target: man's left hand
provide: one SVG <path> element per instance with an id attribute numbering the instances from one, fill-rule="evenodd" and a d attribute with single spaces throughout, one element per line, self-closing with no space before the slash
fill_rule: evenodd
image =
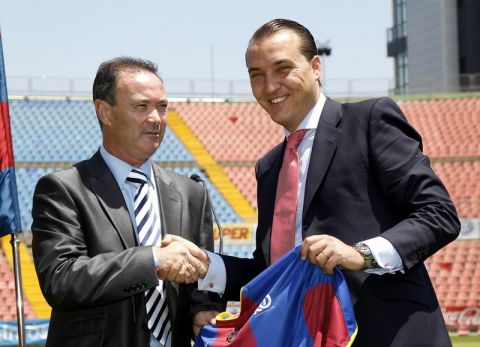
<path id="1" fill-rule="evenodd" d="M 193 322 L 193 328 L 195 336 L 197 336 L 203 326 L 208 324 L 212 324 L 212 325 L 216 323 L 215 317 L 217 316 L 219 312 L 215 311 L 199 311 L 195 316 Z"/>
<path id="2" fill-rule="evenodd" d="M 351 246 L 332 236 L 327 235 L 316 235 L 308 237 L 303 241 L 301 248 L 301 259 L 305 261 L 308 257 L 312 263 L 321 267 L 326 273 L 331 275 L 335 266 L 339 265 L 346 269 L 354 271 L 359 271 L 363 269 L 364 263 L 363 256 Z"/>

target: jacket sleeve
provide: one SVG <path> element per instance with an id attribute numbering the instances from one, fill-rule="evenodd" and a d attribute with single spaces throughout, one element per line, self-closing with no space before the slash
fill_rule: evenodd
<path id="1" fill-rule="evenodd" d="M 373 106 L 370 114 L 369 125 L 369 151 L 378 183 L 384 195 L 393 202 L 402 218 L 396 225 L 381 234 L 391 242 L 398 252 L 406 270 L 421 262 L 457 237 L 460 230 L 460 225 L 455 208 L 446 189 L 431 167 L 428 157 L 422 153 L 422 144 L 420 135 L 409 125 L 401 110 L 391 99 L 381 98 Z"/>
<path id="2" fill-rule="evenodd" d="M 259 238 L 260 235 L 265 233 L 259 232 L 257 227 L 256 238 L 256 249 L 253 254 L 253 258 L 240 258 L 226 255 L 222 255 L 222 259 L 225 265 L 226 271 L 226 278 L 227 278 L 225 291 L 222 297 L 227 300 L 238 301 L 240 298 L 240 292 L 242 287 L 244 286 L 259 274 L 267 267 L 267 265 L 264 259 L 264 254 L 261 246 L 262 242 Z M 255 169 L 255 174 L 258 182 L 259 163 L 257 162 Z"/>
<path id="3" fill-rule="evenodd" d="M 212 219 L 211 204 L 205 191 L 203 188 L 200 197 L 194 198 L 198 201 L 202 201 L 202 205 L 200 213 L 201 215 L 199 231 L 196 239 L 198 239 L 197 245 L 201 248 L 212 252 L 214 251 L 213 228 Z M 219 295 L 205 291 L 201 291 L 197 289 L 197 283 L 190 285 L 191 293 L 191 302 L 190 315 L 192 319 L 198 312 L 211 310 L 221 312 L 225 310 L 226 306 L 226 300 L 222 299 Z"/>
<path id="4" fill-rule="evenodd" d="M 32 247 L 34 261 L 41 289 L 48 303 L 54 308 L 63 310 L 108 304 L 118 301 L 156 286 L 158 282 L 151 247 L 136 247 L 124 249 L 119 242 L 118 246 L 111 244 L 114 238 L 109 239 L 112 230 L 107 230 L 107 225 L 112 229 L 110 222 L 105 217 L 104 221 L 92 215 L 95 209 L 100 209 L 99 205 L 84 207 L 89 203 L 81 199 L 81 193 L 63 178 L 61 179 L 54 174 L 50 174 L 39 181 L 34 192 L 32 214 L 33 218 L 32 231 L 33 236 Z M 98 238 L 104 238 L 103 244 L 98 242 Z"/>

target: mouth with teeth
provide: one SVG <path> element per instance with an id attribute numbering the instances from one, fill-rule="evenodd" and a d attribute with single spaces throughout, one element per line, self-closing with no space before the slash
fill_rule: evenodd
<path id="1" fill-rule="evenodd" d="M 278 104 L 282 102 L 287 99 L 287 96 L 280 96 L 282 97 L 278 97 L 270 100 L 270 103 L 274 105 Z"/>

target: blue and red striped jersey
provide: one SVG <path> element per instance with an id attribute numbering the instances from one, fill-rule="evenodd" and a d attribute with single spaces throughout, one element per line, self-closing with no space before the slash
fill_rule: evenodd
<path id="1" fill-rule="evenodd" d="M 210 325 L 204 326 L 195 341 L 195 347 L 218 347 L 229 346 L 268 347 L 279 346 L 288 347 L 351 346 L 357 332 L 357 326 L 347 284 L 340 269 L 336 267 L 333 275 L 328 275 L 317 266 L 300 259 L 300 246 L 288 253 L 242 288 L 241 294 L 240 313 L 234 317 L 224 313 L 219 315 L 215 326 Z"/>
<path id="2" fill-rule="evenodd" d="M 14 162 L 8 105 L 5 70 L 3 58 L 2 37 L 0 31 L 0 237 L 11 233 L 21 231 L 21 226 L 17 191 L 16 184 Z"/>

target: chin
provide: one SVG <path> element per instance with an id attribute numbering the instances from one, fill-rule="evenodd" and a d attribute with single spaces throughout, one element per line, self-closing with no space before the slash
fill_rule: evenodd
<path id="1" fill-rule="evenodd" d="M 270 117 L 272 121 L 279 125 L 283 127 L 287 127 L 289 116 L 286 115 L 282 113 L 278 113 L 274 114 L 270 114 Z"/>
<path id="2" fill-rule="evenodd" d="M 153 156 L 157 150 L 158 150 L 159 146 L 154 147 L 156 148 L 152 148 L 145 152 L 149 154 L 149 156 Z"/>

